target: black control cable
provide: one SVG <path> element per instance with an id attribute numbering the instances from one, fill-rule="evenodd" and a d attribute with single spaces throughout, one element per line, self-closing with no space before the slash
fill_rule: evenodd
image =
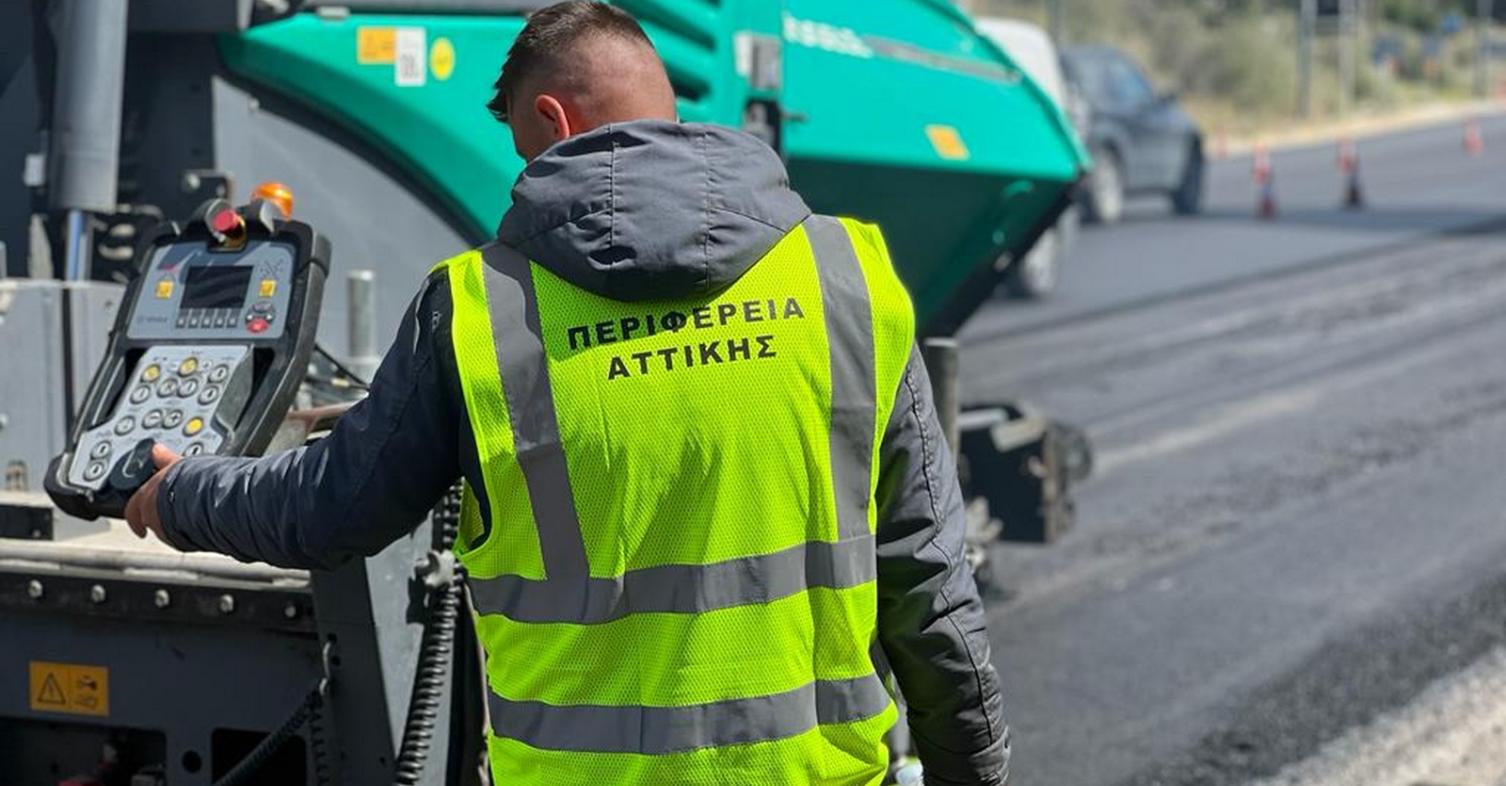
<path id="1" fill-rule="evenodd" d="M 427 588 L 430 612 L 417 660 L 409 707 L 395 769 L 397 786 L 415 786 L 420 783 L 433 744 L 434 728 L 450 674 L 464 588 L 465 571 L 455 558 L 453 550 L 459 531 L 461 504 L 461 490 L 457 483 L 445 496 L 431 515 L 432 546 L 417 569 L 417 577 Z"/>
<path id="2" fill-rule="evenodd" d="M 305 376 L 305 392 L 309 396 L 308 405 L 315 407 L 350 403 L 363 397 L 370 389 L 369 382 L 340 361 L 316 342 Z"/>
<path id="3" fill-rule="evenodd" d="M 313 351 L 322 358 L 332 367 L 349 386 L 362 390 L 370 390 L 369 382 L 346 366 L 320 344 L 316 343 Z"/>
<path id="4" fill-rule="evenodd" d="M 458 484 L 451 488 L 431 515 L 432 548 L 418 564 L 415 578 L 427 587 L 430 613 L 417 659 L 407 717 L 395 765 L 395 781 L 398 786 L 420 785 L 434 740 L 434 729 L 448 684 L 464 591 L 465 570 L 452 553 L 460 529 L 461 491 Z M 266 737 L 212 786 L 241 786 L 270 760 L 306 723 L 310 727 L 311 747 L 315 754 L 316 783 L 322 786 L 333 782 L 326 757 L 322 711 L 326 701 L 329 681 L 325 676 L 278 729 Z"/>
<path id="5" fill-rule="evenodd" d="M 321 678 L 318 683 L 279 728 L 264 738 L 226 774 L 214 782 L 212 786 L 240 786 L 261 769 L 303 726 L 320 713 L 323 707 L 328 687 L 328 678 Z M 322 724 L 314 724 L 311 728 L 315 735 L 312 745 L 316 750 L 323 750 Z M 318 782 L 321 786 L 329 782 L 322 778 Z"/>

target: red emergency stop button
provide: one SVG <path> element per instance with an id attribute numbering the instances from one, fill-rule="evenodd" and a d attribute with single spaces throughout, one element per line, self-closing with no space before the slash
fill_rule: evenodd
<path id="1" fill-rule="evenodd" d="M 228 234 L 234 232 L 242 226 L 242 221 L 237 213 L 232 210 L 223 210 L 214 216 L 212 222 L 212 227 L 217 231 Z"/>
<path id="2" fill-rule="evenodd" d="M 266 318 L 256 316 L 247 321 L 247 327 L 248 331 L 258 334 L 265 332 L 268 328 L 270 323 Z"/>
<path id="3" fill-rule="evenodd" d="M 232 248 L 237 248 L 244 244 L 246 240 L 247 231 L 244 219 L 232 209 L 225 209 L 213 215 L 208 224 L 222 245 Z"/>

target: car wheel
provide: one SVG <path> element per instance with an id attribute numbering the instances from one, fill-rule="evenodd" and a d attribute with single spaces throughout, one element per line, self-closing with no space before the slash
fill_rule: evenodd
<path id="1" fill-rule="evenodd" d="M 1116 154 L 1106 149 L 1095 149 L 1092 154 L 1094 161 L 1093 169 L 1088 178 L 1084 204 L 1086 216 L 1090 222 L 1108 225 L 1117 223 L 1122 216 L 1125 196 L 1122 163 Z"/>
<path id="2" fill-rule="evenodd" d="M 1051 293 L 1057 285 L 1059 257 L 1058 250 L 1059 244 L 1056 229 L 1046 231 L 1026 256 L 1011 267 L 1004 280 L 1009 296 L 1026 299 L 1039 299 Z"/>
<path id="3" fill-rule="evenodd" d="M 1012 297 L 1024 299 L 1039 299 L 1047 297 L 1057 289 L 1062 269 L 1080 221 L 1077 208 L 1071 206 L 1054 227 L 1043 234 L 1035 246 L 1024 259 L 1011 267 L 1004 280 L 1005 293 Z"/>
<path id="4" fill-rule="evenodd" d="M 1201 212 L 1204 193 L 1205 163 L 1200 146 L 1194 143 L 1180 182 L 1171 195 L 1171 201 L 1174 211 L 1180 215 L 1194 215 Z"/>

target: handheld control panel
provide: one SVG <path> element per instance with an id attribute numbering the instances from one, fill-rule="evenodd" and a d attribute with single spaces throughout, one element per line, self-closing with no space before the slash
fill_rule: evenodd
<path id="1" fill-rule="evenodd" d="M 67 450 L 53 461 L 45 481 L 46 489 L 61 509 L 80 518 L 122 515 L 126 501 L 156 471 L 149 453 L 157 442 L 185 456 L 257 454 L 266 447 L 282 420 L 306 372 L 317 329 L 319 305 L 328 268 L 329 246 L 305 224 L 284 219 L 276 206 L 260 200 L 237 210 L 220 199 L 202 206 L 185 226 L 166 223 L 144 238 L 138 253 L 138 275 L 127 288 L 106 353 L 76 419 Z"/>

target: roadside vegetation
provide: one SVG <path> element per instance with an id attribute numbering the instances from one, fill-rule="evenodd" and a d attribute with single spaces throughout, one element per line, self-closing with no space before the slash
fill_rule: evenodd
<path id="1" fill-rule="evenodd" d="M 1127 51 L 1144 64 L 1159 88 L 1176 92 L 1206 129 L 1237 136 L 1291 124 L 1300 114 L 1297 0 L 1057 0 L 1062 10 L 1062 44 L 1107 43 Z M 1475 70 L 1478 48 L 1473 16 L 1474 0 L 1356 0 L 1363 13 L 1351 48 L 1355 55 L 1353 96 L 1343 96 L 1340 65 L 1344 38 L 1327 29 L 1315 38 L 1312 58 L 1311 121 L 1320 123 L 1361 114 L 1386 114 L 1430 104 L 1467 101 L 1475 98 Z M 979 14 L 1020 18 L 1048 26 L 1050 0 L 977 0 L 974 8 Z M 1499 22 L 1506 16 L 1506 0 L 1497 0 L 1492 93 L 1506 89 L 1506 33 Z"/>

